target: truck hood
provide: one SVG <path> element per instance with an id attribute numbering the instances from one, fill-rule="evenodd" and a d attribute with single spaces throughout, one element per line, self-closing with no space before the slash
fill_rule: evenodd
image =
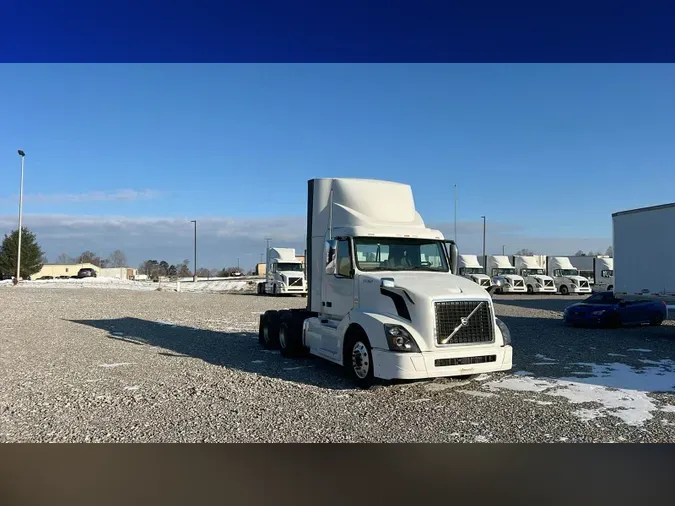
<path id="1" fill-rule="evenodd" d="M 576 281 L 577 283 L 581 283 L 579 282 L 583 281 L 587 282 L 588 280 L 585 278 L 581 276 L 565 276 L 565 278 Z"/>
<path id="2" fill-rule="evenodd" d="M 304 277 L 304 273 L 301 271 L 278 271 L 278 274 L 287 278 L 290 277 Z"/>
<path id="3" fill-rule="evenodd" d="M 492 278 L 497 279 L 507 279 L 512 282 L 517 280 L 524 281 L 523 277 L 519 275 L 513 275 L 510 274 L 506 275 L 501 275 L 495 276 Z"/>
<path id="4" fill-rule="evenodd" d="M 379 293 L 381 278 L 387 278 L 394 279 L 395 289 L 402 289 L 411 294 L 429 301 L 437 299 L 451 298 L 466 299 L 490 299 L 489 293 L 466 278 L 448 273 L 440 273 L 424 271 L 410 272 L 373 272 L 360 276 L 362 285 L 374 285 Z"/>
<path id="5" fill-rule="evenodd" d="M 554 279 L 549 276 L 545 275 L 532 275 L 528 277 L 535 279 L 540 282 L 546 281 L 547 280 L 551 281 Z"/>
<path id="6" fill-rule="evenodd" d="M 470 279 L 448 273 L 440 273 L 420 271 L 402 272 L 383 271 L 370 273 L 358 273 L 358 297 L 355 303 L 355 309 L 362 312 L 381 314 L 400 320 L 402 324 L 415 330 L 422 343 L 418 343 L 423 350 L 434 349 L 435 327 L 436 316 L 435 301 L 446 300 L 477 300 L 486 301 L 492 309 L 492 300 L 487 291 Z M 394 279 L 394 287 L 381 287 L 382 278 Z"/>

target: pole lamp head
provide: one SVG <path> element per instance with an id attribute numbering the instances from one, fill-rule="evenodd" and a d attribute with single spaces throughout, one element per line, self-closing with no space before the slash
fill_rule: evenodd
<path id="1" fill-rule="evenodd" d="M 25 157 L 25 153 L 24 151 L 19 149 L 17 152 L 18 152 L 18 153 L 21 157 Z"/>

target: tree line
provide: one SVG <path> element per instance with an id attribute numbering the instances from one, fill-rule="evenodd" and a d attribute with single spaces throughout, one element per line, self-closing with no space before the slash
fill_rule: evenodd
<path id="1" fill-rule="evenodd" d="M 116 249 L 107 257 L 102 257 L 88 250 L 87 250 L 76 256 L 71 256 L 65 253 L 61 253 L 57 258 L 55 264 L 74 264 L 89 263 L 101 268 L 107 268 L 128 267 L 128 263 L 126 255 L 122 250 Z"/>
<path id="2" fill-rule="evenodd" d="M 190 277 L 194 274 L 189 267 L 189 260 L 185 259 L 181 264 L 169 264 L 166 260 L 159 261 L 152 259 L 141 262 L 138 268 L 139 274 L 143 274 L 152 278 L 163 277 L 176 278 Z M 233 276 L 238 272 L 242 272 L 238 267 L 226 267 L 221 269 L 215 268 L 207 268 L 203 267 L 197 269 L 197 276 L 201 278 L 220 277 L 229 277 Z M 254 273 L 251 270 L 249 274 Z"/>
<path id="3" fill-rule="evenodd" d="M 582 250 L 578 250 L 574 256 L 602 256 L 603 253 L 599 251 L 595 252 L 591 250 L 586 253 Z M 529 256 L 538 254 L 530 250 L 525 248 L 517 251 L 514 255 L 518 255 Z M 613 258 L 613 247 L 609 246 L 606 250 L 604 254 Z"/>

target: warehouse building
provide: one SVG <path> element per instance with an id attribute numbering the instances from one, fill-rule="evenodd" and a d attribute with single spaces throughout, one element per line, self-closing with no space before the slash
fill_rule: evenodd
<path id="1" fill-rule="evenodd" d="M 38 279 L 44 276 L 50 276 L 55 278 L 76 276 L 81 268 L 93 268 L 99 277 L 108 277 L 122 279 L 133 279 L 137 273 L 137 269 L 124 267 L 118 268 L 102 268 L 90 263 L 79 263 L 77 264 L 44 264 L 41 270 L 30 277 L 34 280 Z"/>

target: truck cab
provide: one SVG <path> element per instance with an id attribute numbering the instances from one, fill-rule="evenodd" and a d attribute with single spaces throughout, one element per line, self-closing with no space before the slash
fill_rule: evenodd
<path id="1" fill-rule="evenodd" d="M 547 257 L 547 272 L 554 280 L 557 291 L 564 296 L 570 293 L 579 294 L 590 294 L 591 290 L 590 283 L 588 279 L 579 275 L 579 270 L 572 265 L 568 257 Z"/>
<path id="2" fill-rule="evenodd" d="M 490 277 L 486 275 L 486 272 L 484 267 L 480 265 L 477 255 L 459 254 L 458 257 L 458 273 L 459 275 L 471 280 L 480 286 L 487 288 L 492 285 Z"/>
<path id="3" fill-rule="evenodd" d="M 545 270 L 536 256 L 532 255 L 513 255 L 512 260 L 517 273 L 522 276 L 525 282 L 527 293 L 555 293 L 557 292 L 553 278 L 547 275 Z"/>
<path id="4" fill-rule="evenodd" d="M 512 353 L 510 332 L 504 323 L 497 319 L 489 292 L 466 278 L 453 274 L 456 269 L 457 251 L 453 244 L 449 253 L 442 232 L 427 228 L 415 207 L 410 186 L 394 182 L 360 179 L 313 179 L 308 182 L 307 268 L 309 288 L 307 310 L 269 311 L 261 316 L 259 339 L 265 348 L 279 347 L 285 356 L 295 356 L 306 352 L 344 366 L 359 387 L 368 388 L 377 378 L 385 380 L 459 376 L 512 369 Z"/>
<path id="5" fill-rule="evenodd" d="M 297 294 L 306 296 L 307 292 L 306 282 L 303 264 L 296 256 L 294 248 L 277 248 L 275 247 L 268 250 L 265 282 L 258 285 L 258 294 L 282 295 Z"/>
<path id="6" fill-rule="evenodd" d="M 571 264 L 579 270 L 579 275 L 588 279 L 591 287 L 592 292 L 597 292 L 612 291 L 614 287 L 614 258 L 607 256 L 573 256 L 569 258 Z"/>
<path id="7" fill-rule="evenodd" d="M 517 274 L 515 267 L 511 264 L 508 257 L 504 255 L 488 255 L 486 263 L 488 273 L 491 277 L 492 283 L 498 287 L 496 290 L 497 293 L 526 293 L 526 288 L 524 278 Z"/>

